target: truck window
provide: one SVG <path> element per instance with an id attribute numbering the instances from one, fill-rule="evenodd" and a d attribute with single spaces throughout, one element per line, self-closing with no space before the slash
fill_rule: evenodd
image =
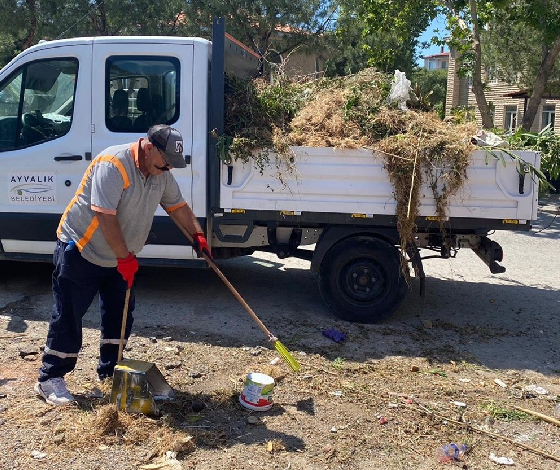
<path id="1" fill-rule="evenodd" d="M 72 121 L 75 90 L 78 70 L 78 61 L 74 59 L 56 59 L 31 62 L 19 68 L 0 85 L 0 152 L 26 147 L 61 137 L 69 131 Z"/>
<path id="2" fill-rule="evenodd" d="M 177 121 L 179 117 L 179 81 L 180 71 L 178 59 L 169 57 L 125 56 L 112 56 L 106 60 L 106 96 L 105 113 L 106 127 L 113 132 L 146 132 L 151 125 L 158 124 L 171 124 Z"/>

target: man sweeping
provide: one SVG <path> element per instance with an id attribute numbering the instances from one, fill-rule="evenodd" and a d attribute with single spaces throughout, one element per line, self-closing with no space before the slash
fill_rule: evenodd
<path id="1" fill-rule="evenodd" d="M 57 232 L 57 242 L 54 254 L 53 291 L 54 305 L 38 381 L 33 389 L 51 405 L 65 405 L 75 400 L 66 387 L 64 376 L 74 369 L 82 343 L 82 318 L 99 292 L 101 320 L 100 352 L 97 372 L 100 380 L 112 376 L 116 364 L 126 290 L 132 288 L 138 264 L 135 254 L 141 250 L 147 239 L 156 209 L 160 205 L 169 213 L 173 213 L 174 222 L 192 235 L 194 248 L 199 256 L 204 252 L 209 256 L 209 248 L 202 229 L 190 207 L 183 198 L 178 183 L 170 172 L 170 168 L 184 168 L 186 164 L 183 154 L 183 140 L 179 131 L 169 126 L 158 124 L 149 129 L 147 135 L 136 142 L 107 148 L 92 161 L 83 178 L 80 185 L 61 218 Z M 133 321 L 134 289 L 131 290 L 125 334 L 125 342 L 129 337 Z"/>

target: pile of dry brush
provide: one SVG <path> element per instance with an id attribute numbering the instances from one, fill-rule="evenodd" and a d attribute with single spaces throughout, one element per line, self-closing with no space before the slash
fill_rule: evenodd
<path id="1" fill-rule="evenodd" d="M 432 189 L 440 222 L 445 219 L 448 198 L 457 192 L 465 181 L 469 155 L 475 149 L 469 140 L 476 131 L 475 124 L 460 125 L 443 121 L 434 113 L 414 109 L 415 103 L 410 103 L 410 109 L 404 112 L 387 103 L 392 77 L 369 69 L 352 76 L 332 79 L 325 78 L 305 83 L 279 82 L 272 85 L 261 80 L 243 81 L 229 76 L 226 98 L 226 121 L 225 132 L 218 140 L 218 151 L 223 161 L 251 159 L 260 170 L 268 163 L 269 151 L 275 152 L 278 158 L 285 159 L 288 169 L 294 161 L 289 146 L 323 146 L 345 148 L 369 148 L 384 156 L 386 168 L 391 179 L 397 204 L 397 220 L 402 248 L 406 247 L 411 240 L 416 227 L 415 222 L 419 207 L 419 189 L 424 182 Z"/>

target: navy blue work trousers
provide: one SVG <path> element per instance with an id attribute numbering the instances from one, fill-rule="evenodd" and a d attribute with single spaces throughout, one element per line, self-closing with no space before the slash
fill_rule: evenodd
<path id="1" fill-rule="evenodd" d="M 53 257 L 54 267 L 52 282 L 54 304 L 41 368 L 39 372 L 39 382 L 58 377 L 62 377 L 74 369 L 82 343 L 82 319 L 98 292 L 101 317 L 101 332 L 99 362 L 97 372 L 100 378 L 112 377 L 117 360 L 123 310 L 127 284 L 117 269 L 98 266 L 84 259 L 75 245 L 58 240 Z M 134 290 L 131 290 L 125 335 L 125 342 L 128 338 L 132 327 L 135 301 Z"/>

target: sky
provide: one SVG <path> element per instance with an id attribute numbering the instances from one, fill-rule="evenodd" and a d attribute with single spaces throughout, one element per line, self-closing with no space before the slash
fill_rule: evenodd
<path id="1" fill-rule="evenodd" d="M 434 35 L 438 35 L 440 37 L 444 36 L 445 26 L 446 21 L 444 16 L 438 16 L 431 24 L 425 32 L 419 38 L 420 42 L 429 41 Z M 420 56 L 424 56 L 439 53 L 441 50 L 441 46 L 437 45 L 430 45 L 430 47 L 426 49 L 418 49 L 417 52 Z M 425 64 L 421 58 L 417 60 L 417 66 L 422 66 Z M 444 51 L 449 51 L 447 45 L 444 49 Z M 434 30 L 440 30 L 440 32 L 436 34 Z"/>

